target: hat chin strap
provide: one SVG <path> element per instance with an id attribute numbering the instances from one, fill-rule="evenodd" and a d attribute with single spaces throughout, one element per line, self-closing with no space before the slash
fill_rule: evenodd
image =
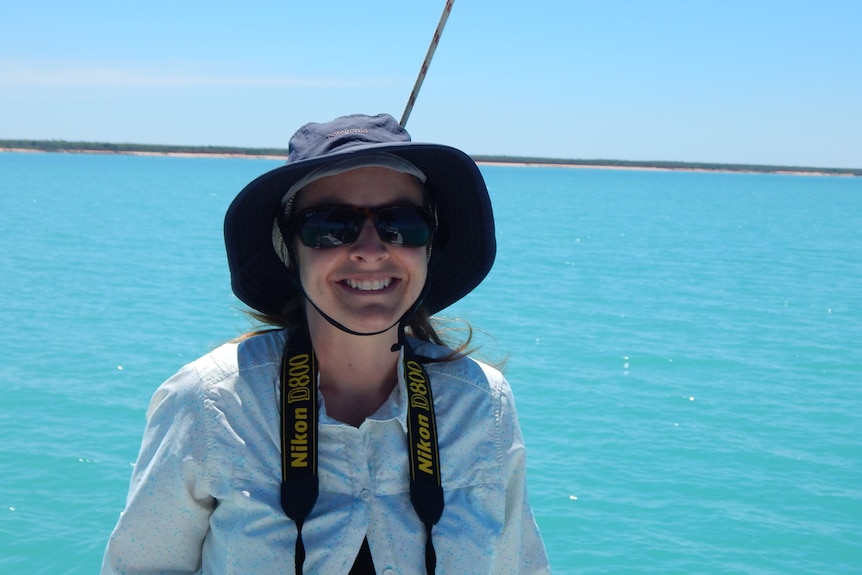
<path id="1" fill-rule="evenodd" d="M 330 324 L 340 330 L 351 335 L 358 336 L 373 336 L 383 334 L 398 325 L 398 341 L 392 346 L 391 351 L 398 352 L 401 347 L 405 345 L 406 338 L 405 329 L 411 318 L 424 300 L 429 289 L 429 281 L 427 276 L 422 291 L 417 299 L 398 320 L 386 328 L 378 331 L 368 332 L 360 332 L 351 329 L 334 319 L 320 308 L 308 295 L 301 284 L 301 282 L 297 277 L 295 280 L 304 297 L 325 320 Z"/>
<path id="2" fill-rule="evenodd" d="M 421 292 L 417 299 L 396 322 L 382 330 L 370 332 L 359 332 L 351 329 L 331 317 L 316 304 L 307 293 L 300 279 L 297 265 L 287 265 L 290 280 L 302 295 L 329 324 L 348 334 L 356 336 L 376 336 L 384 333 L 399 325 L 397 342 L 390 348 L 394 352 L 398 352 L 406 343 L 405 329 L 410 319 L 424 300 L 430 288 L 430 281 L 427 275 Z M 293 251 L 288 247 L 290 262 L 296 261 Z M 430 244 L 429 246 L 429 260 L 430 258 Z"/>
<path id="3" fill-rule="evenodd" d="M 393 327 L 399 324 L 402 320 L 400 319 L 388 327 L 378 331 L 370 332 L 360 332 L 350 329 L 327 314 L 303 291 L 303 294 L 305 298 L 314 308 L 328 323 L 342 331 L 351 335 L 360 336 L 372 336 L 379 335 L 388 331 Z"/>

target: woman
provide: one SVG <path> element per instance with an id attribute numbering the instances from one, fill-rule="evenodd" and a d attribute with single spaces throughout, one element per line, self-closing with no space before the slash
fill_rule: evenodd
<path id="1" fill-rule="evenodd" d="M 391 116 L 355 116 L 304 126 L 290 140 L 288 163 L 252 181 L 229 206 L 225 223 L 226 246 L 234 293 L 265 321 L 278 327 L 221 347 L 185 367 L 155 392 L 125 509 L 108 543 L 102 573 L 311 574 L 384 573 L 391 574 L 548 573 L 547 559 L 526 495 L 524 449 L 510 388 L 499 372 L 442 345 L 428 318 L 471 292 L 488 273 L 495 257 L 494 223 L 486 187 L 477 166 L 466 154 L 446 146 L 415 143 Z"/>

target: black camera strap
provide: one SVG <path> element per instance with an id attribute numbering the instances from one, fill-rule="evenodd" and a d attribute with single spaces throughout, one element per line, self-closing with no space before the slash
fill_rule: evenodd
<path id="1" fill-rule="evenodd" d="M 281 501 L 285 513 L 297 526 L 295 557 L 295 575 L 302 575 L 305 556 L 302 529 L 305 520 L 315 505 L 319 491 L 318 466 L 318 368 L 307 325 L 289 331 L 281 366 L 281 426 L 282 472 Z M 425 557 L 427 575 L 434 575 L 436 567 L 436 557 L 431 534 L 433 526 L 440 520 L 444 504 L 436 423 L 430 382 L 424 366 L 404 337 L 403 342 L 403 364 L 408 403 L 407 428 L 411 502 L 427 533 Z"/>

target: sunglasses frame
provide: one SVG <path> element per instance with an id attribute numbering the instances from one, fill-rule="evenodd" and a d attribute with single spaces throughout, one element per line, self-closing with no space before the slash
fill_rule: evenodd
<path id="1" fill-rule="evenodd" d="M 290 217 L 290 228 L 302 244 L 308 247 L 316 249 L 327 249 L 348 246 L 356 242 L 366 221 L 370 219 L 380 239 L 385 243 L 399 247 L 427 247 L 431 242 L 436 230 L 436 219 L 432 211 L 426 207 L 417 205 L 408 204 L 406 205 L 389 205 L 374 207 L 362 207 L 343 205 L 325 205 L 308 208 Z M 334 214 L 336 210 L 356 215 L 356 220 L 344 221 L 343 226 L 345 231 L 355 235 L 351 240 L 336 244 L 327 244 L 321 245 L 319 236 L 314 242 L 307 242 L 307 238 L 303 236 L 303 229 L 307 224 L 310 218 L 319 212 L 329 211 Z M 427 224 L 428 232 L 427 240 L 420 244 L 411 244 L 399 243 L 387 237 L 386 223 L 379 220 L 380 214 L 392 210 L 401 210 L 405 209 L 418 215 Z"/>

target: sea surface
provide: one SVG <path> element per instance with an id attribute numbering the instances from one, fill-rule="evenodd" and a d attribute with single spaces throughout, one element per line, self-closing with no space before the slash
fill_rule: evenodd
<path id="1" fill-rule="evenodd" d="M 466 319 L 476 328 L 484 357 L 505 361 L 527 443 L 530 498 L 556 574 L 862 574 L 862 178 L 489 166 L 483 167 L 497 215 L 499 254 L 486 283 L 444 315 Z M 281 163 L 274 160 L 0 153 L 0 520 L 0 575 L 97 574 L 106 540 L 122 508 L 151 392 L 180 366 L 251 327 L 230 289 L 221 232 L 224 212 L 234 195 L 252 178 Z"/>

